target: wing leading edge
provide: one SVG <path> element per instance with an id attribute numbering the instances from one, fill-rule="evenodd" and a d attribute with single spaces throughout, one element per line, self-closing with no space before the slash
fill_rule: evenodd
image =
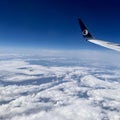
<path id="1" fill-rule="evenodd" d="M 120 52 L 120 44 L 118 44 L 114 43 L 101 40 L 99 40 L 95 39 L 89 31 L 85 24 L 84 24 L 80 18 L 78 18 L 78 20 L 81 30 L 83 36 L 86 40 L 90 42 L 104 47 L 115 50 Z"/>

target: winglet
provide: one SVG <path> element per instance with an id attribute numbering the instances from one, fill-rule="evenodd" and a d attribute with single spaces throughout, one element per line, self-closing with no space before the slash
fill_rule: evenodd
<path id="1" fill-rule="evenodd" d="M 79 17 L 78 20 L 81 30 L 83 36 L 86 40 L 93 39 L 95 38 L 91 35 L 91 34 L 88 29 Z"/>

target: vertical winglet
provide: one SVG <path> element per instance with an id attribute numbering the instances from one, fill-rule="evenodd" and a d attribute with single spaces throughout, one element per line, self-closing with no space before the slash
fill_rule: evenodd
<path id="1" fill-rule="evenodd" d="M 88 29 L 79 17 L 78 20 L 81 30 L 83 36 L 86 40 L 93 39 L 95 38 L 91 35 L 91 34 Z"/>

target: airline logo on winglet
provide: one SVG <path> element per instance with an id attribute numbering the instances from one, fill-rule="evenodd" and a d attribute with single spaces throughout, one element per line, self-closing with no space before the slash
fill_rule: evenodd
<path id="1" fill-rule="evenodd" d="M 88 30 L 86 29 L 85 30 L 84 29 L 82 33 L 84 36 L 88 35 Z"/>

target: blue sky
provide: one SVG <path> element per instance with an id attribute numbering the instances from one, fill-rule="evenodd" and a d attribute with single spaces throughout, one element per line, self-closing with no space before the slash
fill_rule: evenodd
<path id="1" fill-rule="evenodd" d="M 80 33 L 80 29 L 77 20 L 78 17 L 81 17 L 95 37 L 99 39 L 108 40 L 108 41 L 120 43 L 120 17 L 119 13 L 120 9 L 120 4 L 119 0 L 112 0 L 108 1 L 102 0 L 95 1 L 97 0 L 2 0 L 4 1 L 0 1 L 0 46 L 1 48 L 6 47 L 29 48 L 52 49 L 70 49 L 74 50 L 79 49 L 105 49 L 98 46 L 85 42 L 83 38 Z"/>

